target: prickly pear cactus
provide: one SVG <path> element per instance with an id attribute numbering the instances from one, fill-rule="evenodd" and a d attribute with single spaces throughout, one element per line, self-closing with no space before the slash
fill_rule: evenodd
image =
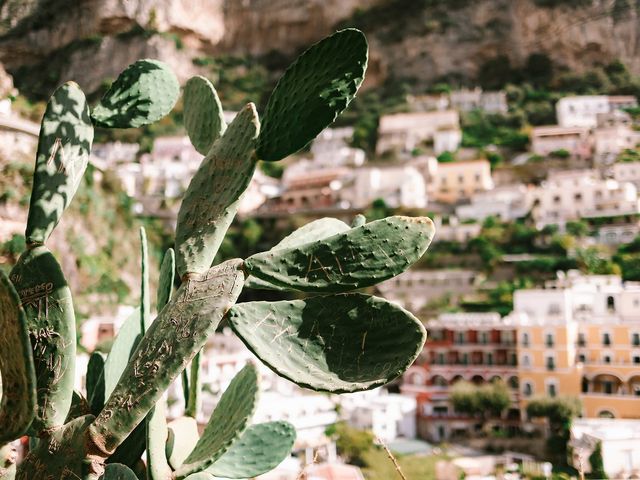
<path id="1" fill-rule="evenodd" d="M 97 480 L 208 480 L 216 478 L 250 478 L 268 472 L 288 456 L 295 441 L 295 430 L 288 422 L 250 423 L 258 398 L 258 370 L 254 364 L 241 369 L 222 396 L 200 437 L 196 423 L 200 418 L 200 357 L 207 340 L 224 319 L 266 366 L 303 387 L 336 393 L 367 390 L 384 384 L 401 374 L 420 352 L 427 332 L 411 313 L 382 299 L 360 293 L 343 293 L 373 285 L 405 271 L 424 254 L 434 234 L 432 221 L 425 218 L 391 217 L 369 223 L 360 215 L 349 225 L 333 218 L 319 219 L 297 230 L 267 252 L 212 265 L 259 160 L 276 161 L 303 147 L 335 119 L 354 97 L 364 77 L 368 54 L 366 40 L 360 31 L 342 30 L 311 47 L 286 71 L 269 99 L 262 126 L 254 104 L 247 105 L 227 128 L 215 88 L 206 78 L 194 77 L 184 85 L 185 128 L 196 150 L 205 156 L 185 194 L 178 216 L 175 250 L 169 249 L 162 263 L 154 315 L 152 311 L 146 234 L 141 230 L 141 303 L 120 330 L 107 357 L 93 353 L 86 374 L 86 398 L 73 390 L 76 322 L 70 291 L 59 263 L 44 244 L 76 191 L 89 156 L 94 126 L 130 128 L 156 121 L 172 108 L 178 97 L 178 81 L 167 66 L 155 60 L 139 60 L 123 72 L 91 113 L 78 86 L 69 82 L 54 92 L 42 122 L 27 229 L 28 248 L 11 272 L 11 282 L 0 273 L 0 395 L 0 447 L 27 433 L 30 437 L 30 454 L 16 467 L 0 463 L 0 479 Z M 244 287 L 328 294 L 290 301 L 236 303 Z M 167 424 L 164 392 L 182 373 L 185 386 L 185 415 Z"/>

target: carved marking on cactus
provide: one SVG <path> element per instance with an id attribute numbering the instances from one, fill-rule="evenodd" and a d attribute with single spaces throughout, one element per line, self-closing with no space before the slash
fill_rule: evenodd
<path id="1" fill-rule="evenodd" d="M 270 319 L 271 315 L 272 317 L 272 312 L 270 312 L 256 324 L 256 328 L 260 327 L 266 320 Z"/>
<path id="2" fill-rule="evenodd" d="M 56 138 L 52 147 L 50 156 L 49 157 L 47 161 L 47 165 L 50 165 L 55 159 L 56 155 L 62 144 L 61 138 L 57 137 Z"/>
<path id="3" fill-rule="evenodd" d="M 325 275 L 327 278 L 327 280 L 330 280 L 330 276 L 327 272 L 327 268 L 323 265 L 319 259 L 313 255 L 311 255 L 310 260 L 309 266 L 305 277 L 306 278 L 308 279 L 310 273 L 315 271 L 322 270 Z M 317 268 L 311 268 L 312 266 L 314 261 L 318 263 L 319 267 Z"/>
<path id="4" fill-rule="evenodd" d="M 272 343 L 276 341 L 278 339 L 284 334 L 288 332 L 290 332 L 290 327 L 287 327 L 282 330 L 282 331 L 275 335 L 271 342 Z"/>

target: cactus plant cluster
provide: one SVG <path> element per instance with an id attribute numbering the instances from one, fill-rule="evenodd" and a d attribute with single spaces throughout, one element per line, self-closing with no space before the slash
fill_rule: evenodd
<path id="1" fill-rule="evenodd" d="M 175 246 L 164 255 L 155 304 L 156 319 L 151 316 L 146 237 L 141 230 L 142 279 L 140 308 L 123 325 L 108 356 L 93 353 L 86 374 L 86 396 L 73 390 L 76 348 L 75 319 L 71 294 L 60 265 L 45 243 L 75 193 L 88 162 L 95 127 L 114 128 L 138 127 L 158 120 L 172 109 L 181 91 L 175 76 L 161 61 L 141 60 L 126 69 L 92 110 L 77 84 L 68 82 L 52 95 L 42 121 L 26 235 L 28 246 L 7 278 L 0 274 L 0 364 L 2 383 L 0 406 L 0 446 L 28 434 L 31 451 L 17 467 L 6 454 L 0 465 L 0 479 L 168 480 L 254 477 L 273 468 L 289 454 L 295 439 L 294 427 L 284 421 L 251 425 L 259 390 L 256 366 L 242 368 L 221 397 L 201 436 L 195 423 L 199 393 L 199 352 L 224 319 L 257 357 L 278 374 L 306 388 L 328 392 L 351 392 L 379 387 L 401 374 L 420 352 L 427 332 L 411 313 L 378 297 L 352 292 L 397 275 L 421 257 L 435 232 L 428 218 L 391 217 L 368 223 L 360 215 L 351 226 L 332 218 L 318 219 L 292 233 L 269 251 L 211 266 L 259 160 L 277 161 L 301 149 L 346 108 L 363 81 L 368 55 L 367 43 L 361 31 L 344 29 L 310 47 L 283 75 L 270 98 L 261 123 L 254 105 L 250 103 L 226 126 L 215 88 L 204 77 L 192 77 L 183 88 L 185 128 L 194 146 L 204 157 L 186 192 L 178 216 Z M 235 303 L 244 288 L 299 291 L 311 295 L 296 301 Z M 185 415 L 167 425 L 163 393 L 182 374 L 186 398 Z"/>

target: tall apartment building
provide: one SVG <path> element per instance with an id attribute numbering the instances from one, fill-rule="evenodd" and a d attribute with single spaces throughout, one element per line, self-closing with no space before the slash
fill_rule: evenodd
<path id="1" fill-rule="evenodd" d="M 521 389 L 521 406 L 525 407 L 529 399 L 537 395 L 566 395 L 579 397 L 582 401 L 584 417 L 640 418 L 640 284 L 623 284 L 619 276 L 611 275 L 597 275 L 585 276 L 573 271 L 542 289 L 519 290 L 514 294 L 514 311 L 522 315 L 518 330 L 518 373 Z"/>
<path id="2" fill-rule="evenodd" d="M 640 418 L 640 284 L 622 282 L 617 275 L 585 275 L 571 270 L 539 289 L 525 289 L 514 292 L 514 311 L 502 319 L 498 313 L 468 313 L 442 314 L 435 320 L 427 323 L 428 339 L 423 352 L 404 376 L 403 393 L 415 395 L 417 399 L 418 433 L 427 439 L 439 441 L 468 430 L 478 421 L 456 412 L 449 401 L 449 388 L 461 379 L 481 384 L 500 378 L 511 388 L 513 404 L 503 419 L 506 424 L 519 425 L 526 416 L 526 408 L 531 399 L 540 396 L 570 396 L 580 398 L 585 418 Z"/>
<path id="3" fill-rule="evenodd" d="M 420 436 L 435 441 L 441 441 L 457 434 L 467 432 L 477 421 L 455 411 L 449 400 L 449 388 L 461 379 L 478 384 L 488 383 L 496 379 L 503 379 L 511 389 L 513 404 L 507 416 L 507 421 L 519 422 L 517 349 L 516 344 L 516 327 L 509 316 L 502 318 L 496 313 L 446 313 L 427 323 L 428 336 L 424 351 L 405 375 L 405 381 L 401 388 L 404 394 L 415 395 L 417 400 L 417 428 Z"/>

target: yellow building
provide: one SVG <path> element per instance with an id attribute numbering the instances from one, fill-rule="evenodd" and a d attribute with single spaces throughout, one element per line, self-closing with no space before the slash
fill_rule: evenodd
<path id="1" fill-rule="evenodd" d="M 478 159 L 467 161 L 458 161 L 447 163 L 438 163 L 437 170 L 434 174 L 430 184 L 432 198 L 438 201 L 449 203 L 455 203 L 461 200 L 471 198 L 474 194 L 493 189 L 494 185 L 492 180 L 490 163 L 485 159 Z"/>
<path id="2" fill-rule="evenodd" d="M 519 290 L 514 294 L 514 314 L 520 315 L 518 331 L 518 374 L 521 392 L 521 408 L 525 408 L 531 398 L 540 395 L 566 395 L 581 398 L 584 417 L 640 418 L 640 285 L 623 285 L 619 277 L 611 275 L 584 276 L 571 271 L 567 276 L 543 289 Z"/>

